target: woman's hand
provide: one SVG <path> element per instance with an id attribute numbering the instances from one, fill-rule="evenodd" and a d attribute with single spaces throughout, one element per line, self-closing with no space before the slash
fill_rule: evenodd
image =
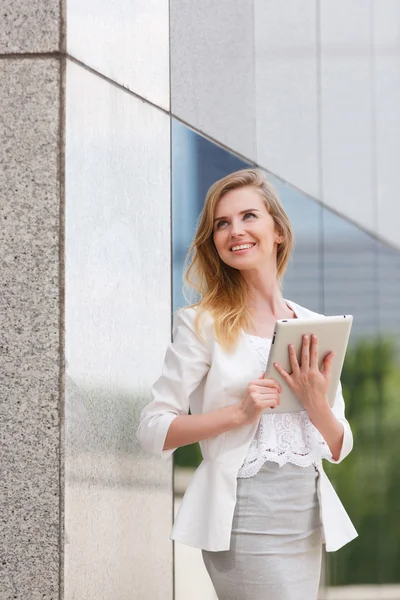
<path id="1" fill-rule="evenodd" d="M 254 423 L 260 417 L 263 410 L 267 408 L 275 408 L 280 402 L 280 397 L 279 395 L 282 390 L 281 385 L 275 379 L 264 379 L 264 373 L 257 380 L 249 382 L 246 392 L 240 403 L 237 404 L 239 416 L 239 420 L 242 425 Z"/>
<path id="2" fill-rule="evenodd" d="M 329 353 L 324 360 L 322 371 L 318 369 L 318 340 L 316 335 L 311 335 L 311 346 L 309 336 L 304 334 L 303 338 L 301 354 L 301 364 L 299 365 L 293 345 L 289 345 L 289 356 L 292 373 L 288 373 L 276 362 L 274 366 L 310 415 L 321 410 L 324 410 L 329 407 L 327 396 L 331 371 L 332 361 L 334 356 L 333 352 Z"/>

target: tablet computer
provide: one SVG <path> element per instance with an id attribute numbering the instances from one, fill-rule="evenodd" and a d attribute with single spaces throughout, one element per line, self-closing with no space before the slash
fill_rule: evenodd
<path id="1" fill-rule="evenodd" d="M 303 319 L 299 318 L 284 320 L 280 320 L 276 322 L 266 369 L 263 377 L 277 380 L 282 385 L 282 391 L 280 395 L 280 403 L 277 407 L 264 409 L 263 413 L 274 413 L 297 412 L 305 409 L 273 365 L 277 361 L 290 375 L 292 371 L 289 359 L 289 344 L 293 344 L 299 364 L 301 363 L 301 352 L 303 335 L 317 335 L 319 352 L 318 361 L 320 371 L 325 358 L 331 351 L 335 352 L 332 364 L 330 383 L 327 396 L 330 406 L 333 406 L 339 382 L 353 320 L 353 315 L 340 315 L 342 316 L 317 317 L 310 319 Z"/>

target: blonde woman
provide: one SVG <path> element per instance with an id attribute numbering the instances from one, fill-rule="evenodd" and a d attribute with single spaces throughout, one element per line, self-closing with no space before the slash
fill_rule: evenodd
<path id="1" fill-rule="evenodd" d="M 282 297 L 281 283 L 292 249 L 292 227 L 275 191 L 259 170 L 246 169 L 231 174 L 213 184 L 209 190 L 189 255 L 187 278 L 200 292 L 200 302 L 178 312 L 174 320 L 173 341 L 167 351 L 162 373 L 152 388 L 153 400 L 143 409 L 137 434 L 143 450 L 167 459 L 176 448 L 200 441 L 203 460 L 195 473 L 182 501 L 170 538 L 202 549 L 204 562 L 220 600 L 312 600 L 317 597 L 323 542 L 328 552 L 336 550 L 358 535 L 323 470 L 322 459 L 340 463 L 352 449 L 352 434 L 344 413 L 344 401 L 339 388 L 332 410 L 326 399 L 332 355 L 327 356 L 321 372 L 315 362 L 318 340 L 303 338 L 300 365 L 290 349 L 292 374 L 275 365 L 305 407 L 300 413 L 263 413 L 264 409 L 279 405 L 281 388 L 276 380 L 263 378 L 275 322 L 279 319 L 310 318 L 316 314 Z"/>

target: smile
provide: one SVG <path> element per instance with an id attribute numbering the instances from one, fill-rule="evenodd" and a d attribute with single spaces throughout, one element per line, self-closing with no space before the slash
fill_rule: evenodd
<path id="1" fill-rule="evenodd" d="M 251 243 L 249 244 L 245 244 L 234 246 L 229 251 L 236 252 L 242 251 L 250 249 L 255 246 L 255 243 Z"/>

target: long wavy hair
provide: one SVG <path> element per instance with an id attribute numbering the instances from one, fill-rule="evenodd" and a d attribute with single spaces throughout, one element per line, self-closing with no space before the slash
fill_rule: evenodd
<path id="1" fill-rule="evenodd" d="M 280 284 L 289 260 L 293 244 L 293 234 L 291 224 L 274 188 L 267 180 L 261 170 L 249 168 L 237 171 L 215 182 L 208 190 L 203 209 L 199 217 L 195 235 L 185 260 L 184 291 L 186 299 L 190 301 L 187 293 L 190 289 L 200 295 L 200 300 L 190 305 L 197 308 L 195 323 L 197 334 L 202 338 L 200 325 L 202 316 L 207 311 L 212 315 L 214 324 L 214 335 L 225 350 L 229 351 L 235 348 L 241 329 L 249 326 L 251 317 L 246 305 L 248 298 L 248 287 L 240 271 L 229 266 L 220 259 L 213 240 L 213 223 L 217 202 L 229 191 L 250 186 L 258 191 L 275 224 L 278 234 L 284 238 L 277 248 L 277 276 Z"/>

